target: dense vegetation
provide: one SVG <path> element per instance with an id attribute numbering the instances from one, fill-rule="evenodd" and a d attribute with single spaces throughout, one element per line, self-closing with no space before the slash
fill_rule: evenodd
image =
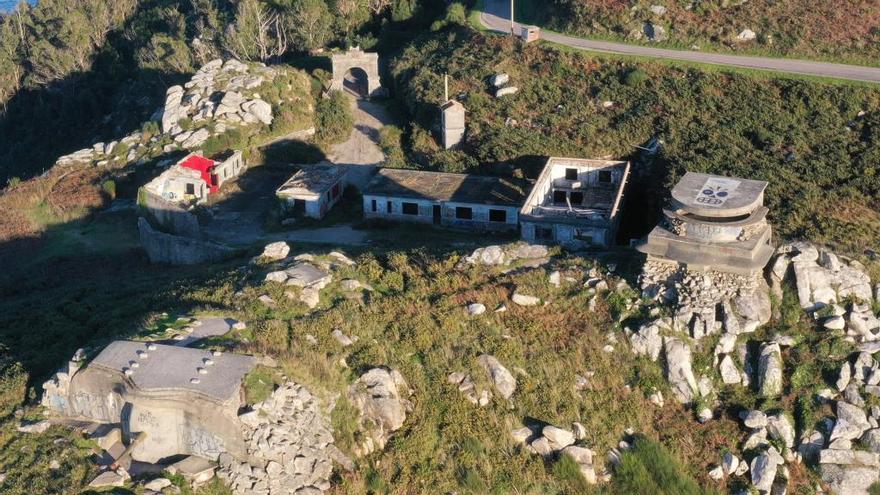
<path id="1" fill-rule="evenodd" d="M 670 2 L 639 0 L 554 0 L 550 2 L 521 0 L 517 10 L 518 20 L 538 23 L 553 29 L 583 35 L 647 42 L 643 33 L 645 22 L 665 28 L 667 38 L 666 44 L 688 49 L 695 45 L 703 50 L 718 50 L 825 59 L 873 65 L 877 65 L 880 58 L 880 3 L 876 0 L 822 1 L 796 0 L 751 0 L 747 1 L 703 0 L 691 2 Z M 738 41 L 737 36 L 748 28 L 758 35 L 751 41 Z M 651 6 L 663 7 L 662 13 L 653 12 Z"/>
<path id="2" fill-rule="evenodd" d="M 766 197 L 774 224 L 782 235 L 838 244 L 859 251 L 880 241 L 880 146 L 880 90 L 869 86 L 838 85 L 711 71 L 647 62 L 633 62 L 518 43 L 506 38 L 479 34 L 467 29 L 452 29 L 420 39 L 392 64 L 395 89 L 414 120 L 408 143 L 411 156 L 425 167 L 452 170 L 464 169 L 506 175 L 512 163 L 526 175 L 535 174 L 544 156 L 629 157 L 637 161 L 635 180 L 627 194 L 638 211 L 659 211 L 657 201 L 686 169 L 768 180 L 770 184 Z M 437 108 L 442 98 L 443 72 L 450 74 L 450 94 L 460 96 L 467 109 L 468 136 L 462 150 L 438 152 L 431 134 L 439 120 Z M 488 78 L 503 71 L 511 75 L 511 84 L 521 88 L 516 95 L 495 99 Z M 654 137 L 664 142 L 655 156 L 642 150 Z M 636 216 L 649 225 L 655 221 L 638 212 Z"/>
<path id="3" fill-rule="evenodd" d="M 440 0 L 288 0 L 277 2 L 258 0 L 196 0 L 188 3 L 175 0 L 45 0 L 32 7 L 24 3 L 8 15 L 0 14 L 0 181 L 4 186 L 10 177 L 30 177 L 50 167 L 59 156 L 102 140 L 111 140 L 138 128 L 162 104 L 166 87 L 181 82 L 205 62 L 217 57 L 234 57 L 249 61 L 280 62 L 325 48 L 359 45 L 365 48 L 398 45 L 431 22 L 446 6 Z"/>

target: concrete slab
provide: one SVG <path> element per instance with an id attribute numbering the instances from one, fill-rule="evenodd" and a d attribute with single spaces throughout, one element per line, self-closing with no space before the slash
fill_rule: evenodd
<path id="1" fill-rule="evenodd" d="M 255 358 L 243 355 L 229 354 L 214 355 L 210 351 L 143 342 L 123 341 L 115 341 L 106 347 L 89 365 L 100 367 L 123 374 L 137 387 L 144 391 L 169 391 L 178 390 L 195 392 L 223 402 L 235 397 L 239 394 L 242 379 L 256 364 Z"/>
<path id="2" fill-rule="evenodd" d="M 174 474 L 180 474 L 186 479 L 194 483 L 202 483 L 212 478 L 214 474 L 217 464 L 200 457 L 194 456 L 190 456 L 169 466 L 168 471 Z"/>
<path id="3" fill-rule="evenodd" d="M 672 190 L 672 197 L 689 212 L 698 215 L 710 217 L 731 217 L 750 213 L 763 204 L 763 192 L 769 184 L 764 181 L 719 176 L 692 172 L 687 172 Z"/>

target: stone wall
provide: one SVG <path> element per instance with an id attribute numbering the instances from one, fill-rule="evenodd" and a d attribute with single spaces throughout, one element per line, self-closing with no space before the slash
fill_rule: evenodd
<path id="1" fill-rule="evenodd" d="M 202 235 L 196 215 L 176 203 L 167 201 L 161 197 L 150 192 L 146 188 L 142 188 L 139 192 L 140 205 L 144 207 L 161 230 L 171 234 L 188 237 L 195 239 L 201 239 Z"/>
<path id="2" fill-rule="evenodd" d="M 145 250 L 151 262 L 156 263 L 163 263 L 175 265 L 187 265 L 219 261 L 235 256 L 237 250 L 208 241 L 169 234 L 155 230 L 144 217 L 140 217 L 138 221 L 138 228 L 141 245 Z"/>

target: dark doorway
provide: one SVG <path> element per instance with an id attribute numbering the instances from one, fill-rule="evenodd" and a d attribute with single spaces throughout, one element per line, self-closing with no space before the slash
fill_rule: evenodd
<path id="1" fill-rule="evenodd" d="M 438 226 L 441 222 L 441 206 L 439 205 L 434 205 L 433 208 L 433 223 Z"/>
<path id="2" fill-rule="evenodd" d="M 344 89 L 359 98 L 365 98 L 369 96 L 369 83 L 367 73 L 361 69 L 356 67 L 349 70 L 345 75 L 343 82 Z"/>

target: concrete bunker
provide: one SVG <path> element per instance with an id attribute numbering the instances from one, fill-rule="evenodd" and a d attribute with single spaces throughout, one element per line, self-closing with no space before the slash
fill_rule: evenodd
<path id="1" fill-rule="evenodd" d="M 137 462 L 160 463 L 185 455 L 192 455 L 215 461 L 221 453 L 227 453 L 237 458 L 247 458 L 247 452 L 238 419 L 238 413 L 244 402 L 242 385 L 244 378 L 256 364 L 256 359 L 250 356 L 224 353 L 148 342 L 116 341 L 106 347 L 87 365 L 71 362 L 66 373 L 59 372 L 44 387 L 43 405 L 61 417 L 119 426 L 127 439 L 139 438 L 138 442 L 132 442 L 131 458 Z"/>
<path id="2" fill-rule="evenodd" d="M 341 91 L 348 90 L 362 98 L 385 96 L 385 91 L 381 85 L 379 73 L 379 61 L 377 53 L 364 52 L 358 46 L 343 53 L 336 53 L 331 56 L 333 76 L 330 89 Z"/>
<path id="3" fill-rule="evenodd" d="M 746 275 L 758 275 L 763 270 L 773 253 L 771 225 L 765 220 L 769 209 L 763 205 L 763 196 L 768 182 L 688 172 L 673 188 L 668 206 L 664 209 L 662 222 L 652 230 L 645 241 L 636 248 L 647 255 L 649 260 L 686 266 L 689 270 L 705 271 L 710 270 Z"/>

